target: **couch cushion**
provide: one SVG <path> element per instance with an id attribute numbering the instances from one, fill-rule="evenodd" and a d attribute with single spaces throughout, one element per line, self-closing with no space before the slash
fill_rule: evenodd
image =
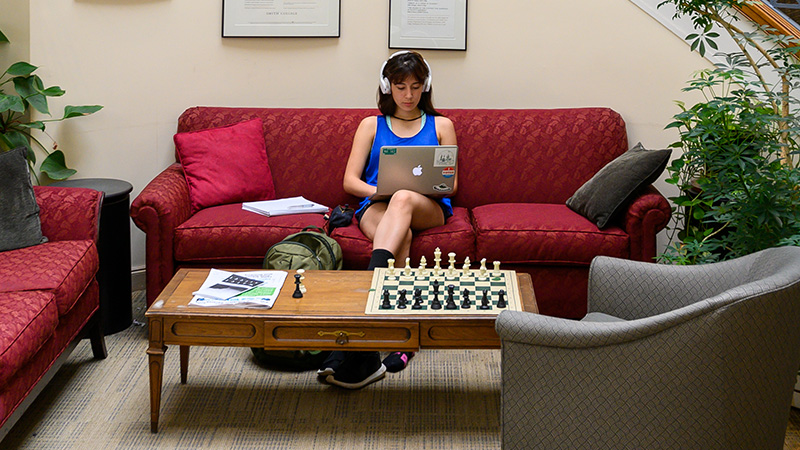
<path id="1" fill-rule="evenodd" d="M 24 365 L 29 361 L 49 338 L 53 335 L 58 324 L 58 310 L 53 298 L 53 293 L 48 291 L 26 291 L 22 292 L 11 292 L 0 295 L 0 315 L 3 319 L 0 323 L 0 386 L 4 386 L 9 379 Z"/>
<path id="2" fill-rule="evenodd" d="M 275 198 L 275 190 L 268 161 L 261 119 L 253 119 L 230 126 L 176 134 L 174 140 L 179 158 L 185 172 L 193 211 L 216 205 L 247 201 L 268 200 Z"/>
<path id="3" fill-rule="evenodd" d="M 572 211 L 563 204 L 553 204 L 508 203 L 486 205 L 475 208 L 472 213 L 477 235 L 477 254 L 482 258 L 493 261 L 524 263 L 550 265 L 556 264 L 573 265 L 588 265 L 595 256 L 602 255 L 624 258 L 629 258 L 629 237 L 623 230 L 615 226 L 602 230 L 582 216 Z"/>
<path id="4" fill-rule="evenodd" d="M 267 217 L 251 212 L 242 210 L 242 203 L 207 208 L 200 211 L 175 229 L 174 242 L 175 261 L 185 262 L 261 264 L 268 248 L 290 234 L 300 231 L 307 226 L 324 227 L 324 219 L 322 214 L 303 214 Z"/>
<path id="5" fill-rule="evenodd" d="M 627 201 L 638 191 L 656 181 L 664 170 L 672 153 L 670 149 L 658 150 L 646 150 L 640 142 L 635 147 L 615 159 L 605 166 L 571 196 L 566 203 L 569 208 L 593 221 L 601 229 L 606 227 L 611 219 L 618 215 Z"/>
<path id="6" fill-rule="evenodd" d="M 460 261 L 466 255 L 475 256 L 475 234 L 470 221 L 469 211 L 462 207 L 453 207 L 453 214 L 442 227 L 436 227 L 414 234 L 410 258 L 417 263 L 423 254 L 432 265 L 434 249 L 438 246 L 445 256 L 449 252 L 455 252 Z M 342 248 L 344 257 L 344 269 L 363 269 L 367 267 L 372 252 L 372 243 L 360 230 L 357 225 L 351 225 L 347 227 L 338 228 L 332 233 L 332 237 L 337 240 Z M 404 262 L 397 262 L 397 266 L 404 265 Z"/>
<path id="7" fill-rule="evenodd" d="M 0 288 L 0 292 L 40 290 L 52 290 L 58 307 L 58 314 L 63 315 L 67 313 L 94 278 L 98 269 L 98 254 L 93 241 L 85 240 L 81 241 L 54 241 L 35 246 L 0 253 Z"/>
<path id="8" fill-rule="evenodd" d="M 25 148 L 20 147 L 6 152 L 0 151 L 0 203 L 0 251 L 15 249 L 38 244 L 46 241 L 42 233 L 39 214 L 40 209 L 36 201 L 30 177 Z"/>

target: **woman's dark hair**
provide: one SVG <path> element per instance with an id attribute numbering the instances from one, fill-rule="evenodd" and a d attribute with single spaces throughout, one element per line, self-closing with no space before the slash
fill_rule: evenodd
<path id="1" fill-rule="evenodd" d="M 387 78 L 391 84 L 401 83 L 410 75 L 423 84 L 429 75 L 429 69 L 421 54 L 411 51 L 399 54 L 389 59 L 380 75 Z M 391 94 L 383 94 L 379 86 L 377 96 L 378 108 L 382 114 L 389 116 L 394 114 L 396 110 L 396 105 Z M 421 111 L 428 115 L 435 116 L 442 115 L 434 108 L 432 100 L 432 88 L 427 92 L 422 92 L 418 106 Z"/>

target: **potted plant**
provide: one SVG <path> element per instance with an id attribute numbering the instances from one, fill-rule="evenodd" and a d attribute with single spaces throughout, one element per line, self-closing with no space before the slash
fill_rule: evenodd
<path id="1" fill-rule="evenodd" d="M 675 17 L 689 16 L 697 31 L 686 37 L 693 49 L 703 55 L 709 49 L 717 49 L 720 34 L 714 31 L 715 25 L 730 36 L 738 48 L 737 52 L 722 54 L 724 60 L 712 69 L 699 71 L 683 91 L 702 93 L 703 100 L 691 106 L 678 102 L 681 111 L 667 127 L 679 129 L 680 139 L 671 146 L 683 151 L 668 168 L 668 182 L 677 186 L 681 194 L 670 198 L 675 207 L 669 246 L 659 257 L 660 261 L 678 264 L 698 264 L 734 258 L 769 247 L 800 244 L 800 170 L 796 167 L 798 127 L 797 102 L 793 90 L 798 81 L 800 65 L 796 55 L 800 49 L 796 38 L 778 35 L 769 28 L 753 24 L 754 32 L 747 32 L 736 26 L 740 16 L 735 7 L 749 4 L 749 0 L 667 0 L 658 5 L 672 4 L 676 9 Z"/>
<path id="2" fill-rule="evenodd" d="M 63 180 L 77 172 L 67 167 L 63 152 L 57 148 L 57 144 L 54 140 L 51 146 L 47 146 L 39 140 L 32 130 L 38 130 L 46 135 L 46 124 L 91 114 L 103 108 L 99 105 L 77 106 L 66 105 L 62 118 L 54 119 L 32 120 L 33 111 L 50 116 L 48 97 L 60 97 L 66 92 L 57 86 L 45 87 L 40 77 L 34 73 L 38 68 L 26 62 L 17 62 L 8 67 L 0 76 L 0 153 L 22 146 L 26 148 L 28 161 L 35 178 L 39 182 L 39 178 L 34 169 L 36 158 L 35 147 L 46 155 L 40 166 L 40 170 L 53 180 Z M 7 37 L 0 31 L 0 43 L 9 43 Z"/>

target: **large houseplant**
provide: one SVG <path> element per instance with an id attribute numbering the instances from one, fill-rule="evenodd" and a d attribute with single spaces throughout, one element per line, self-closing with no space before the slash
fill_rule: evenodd
<path id="1" fill-rule="evenodd" d="M 720 54 L 724 58 L 712 69 L 700 71 L 684 90 L 703 94 L 703 100 L 691 106 L 678 102 L 681 111 L 667 127 L 680 129 L 680 140 L 671 146 L 682 149 L 682 154 L 668 167 L 669 175 L 667 182 L 677 186 L 681 194 L 670 198 L 675 206 L 670 247 L 659 257 L 662 261 L 680 264 L 704 263 L 733 258 L 769 247 L 800 244 L 800 172 L 796 164 L 798 152 L 798 128 L 797 101 L 793 90 L 800 80 L 800 63 L 795 56 L 800 49 L 795 38 L 776 34 L 775 30 L 755 24 L 748 25 L 749 32 L 737 26 L 741 16 L 736 8 L 753 2 L 749 0 L 666 0 L 659 5 L 672 4 L 676 9 L 675 17 L 689 17 L 697 31 L 686 37 L 694 50 L 704 55 L 706 51 L 718 49 L 719 28 L 733 39 L 738 51 Z"/>
<path id="2" fill-rule="evenodd" d="M 48 97 L 57 97 L 66 93 L 59 86 L 45 87 L 41 78 L 33 72 L 38 68 L 26 62 L 17 62 L 8 67 L 0 76 L 0 153 L 21 146 L 27 148 L 28 161 L 32 172 L 38 180 L 35 170 L 36 158 L 36 149 L 46 155 L 40 166 L 40 170 L 53 180 L 63 180 L 77 172 L 67 167 L 63 152 L 57 149 L 56 141 L 46 146 L 32 130 L 38 130 L 46 136 L 46 124 L 93 113 L 103 108 L 98 105 L 76 106 L 66 106 L 62 117 L 53 119 L 32 120 L 33 111 L 50 116 Z M 0 43 L 9 43 L 7 37 L 0 31 Z"/>

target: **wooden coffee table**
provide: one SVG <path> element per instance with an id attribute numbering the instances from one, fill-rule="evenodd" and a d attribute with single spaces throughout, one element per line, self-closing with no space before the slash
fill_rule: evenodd
<path id="1" fill-rule="evenodd" d="M 233 346 L 284 349 L 416 351 L 422 348 L 441 349 L 491 349 L 500 347 L 500 340 L 494 329 L 495 315 L 480 316 L 437 313 L 428 315 L 368 315 L 364 314 L 373 271 L 307 271 L 304 282 L 308 292 L 301 299 L 291 298 L 294 290 L 293 278 L 288 276 L 273 309 L 257 309 L 211 308 L 188 306 L 193 291 L 198 289 L 209 273 L 209 269 L 180 269 L 145 314 L 149 328 L 149 346 L 148 350 L 151 404 L 151 432 L 157 432 L 160 407 L 164 356 L 167 344 L 180 346 L 181 383 L 186 384 L 190 346 Z M 538 313 L 531 279 L 528 274 L 517 274 L 523 310 Z"/>

